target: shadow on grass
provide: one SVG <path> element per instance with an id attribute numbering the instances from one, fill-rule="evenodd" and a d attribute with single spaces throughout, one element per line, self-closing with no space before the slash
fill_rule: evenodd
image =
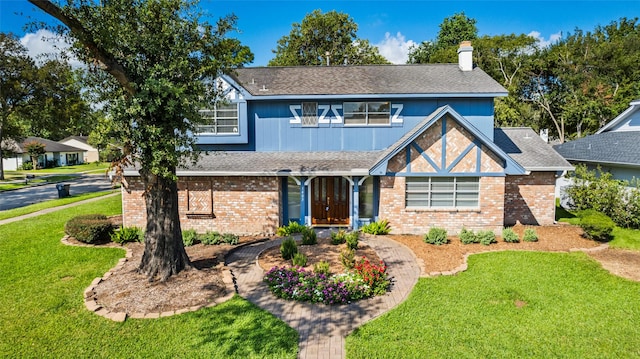
<path id="1" fill-rule="evenodd" d="M 216 307 L 215 314 L 208 310 L 202 310 L 194 313 L 194 317 L 201 325 L 194 344 L 194 349 L 205 346 L 215 346 L 218 357 L 288 357 L 295 358 L 298 350 L 298 333 L 268 312 L 262 310 L 253 304 L 235 295 L 231 300 Z"/>

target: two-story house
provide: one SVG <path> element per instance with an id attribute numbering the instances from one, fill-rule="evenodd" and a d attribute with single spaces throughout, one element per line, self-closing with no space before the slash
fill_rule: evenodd
<path id="1" fill-rule="evenodd" d="M 222 77 L 227 102 L 205 113 L 210 119 L 209 125 L 202 127 L 198 139 L 199 147 L 205 152 L 198 163 L 178 170 L 181 227 L 242 234 L 275 232 L 278 226 L 294 221 L 313 226 L 344 226 L 356 229 L 366 223 L 379 219 L 388 219 L 395 233 L 425 233 L 432 226 L 443 227 L 452 232 L 465 228 L 498 230 L 517 221 L 528 224 L 549 224 L 554 222 L 554 192 L 556 175 L 572 167 L 529 128 L 494 129 L 494 97 L 507 96 L 507 91 L 483 71 L 473 67 L 471 43 L 462 43 L 457 64 L 242 68 Z M 130 188 L 122 194 L 125 225 L 145 226 L 145 214 L 140 182 L 134 169 L 125 172 Z"/>

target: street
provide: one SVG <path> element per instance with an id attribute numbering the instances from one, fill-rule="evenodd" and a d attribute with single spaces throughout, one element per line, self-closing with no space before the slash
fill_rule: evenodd
<path id="1" fill-rule="evenodd" d="M 10 191 L 0 192 L 0 210 L 5 210 L 17 208 L 44 201 L 58 198 L 58 193 L 55 183 L 39 186 L 26 188 Z M 70 184 L 70 195 L 76 195 L 84 193 L 104 191 L 112 188 L 111 181 L 102 174 L 100 175 L 85 175 L 72 180 L 60 182 L 66 184 Z"/>

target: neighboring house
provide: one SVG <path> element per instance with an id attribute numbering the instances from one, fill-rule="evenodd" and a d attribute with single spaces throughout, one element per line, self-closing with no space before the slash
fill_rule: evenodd
<path id="1" fill-rule="evenodd" d="M 470 44 L 464 42 L 459 50 L 459 64 L 241 68 L 221 78 L 228 102 L 205 113 L 212 121 L 202 128 L 198 138 L 199 147 L 205 151 L 198 163 L 178 169 L 181 228 L 239 233 L 274 233 L 278 226 L 293 220 L 313 226 L 345 226 L 355 229 L 377 219 L 388 219 L 394 233 L 425 233 L 432 226 L 444 227 L 453 234 L 464 228 L 498 230 L 519 221 L 526 224 L 550 224 L 554 222 L 554 192 L 556 175 L 573 167 L 529 129 L 494 129 L 494 97 L 507 96 L 507 91 L 483 71 L 472 66 Z M 124 224 L 144 227 L 146 222 L 142 186 L 136 170 L 130 169 L 124 172 L 130 189 L 123 192 Z"/>
<path id="2" fill-rule="evenodd" d="M 83 163 L 84 154 L 85 150 L 53 141 L 37 137 L 28 137 L 18 144 L 14 143 L 11 150 L 14 155 L 7 158 L 3 158 L 3 165 L 4 170 L 18 170 L 24 163 L 31 162 L 31 158 L 25 148 L 25 144 L 34 141 L 39 142 L 45 145 L 45 154 L 38 156 L 38 166 L 43 168 L 45 167 L 75 165 Z"/>
<path id="3" fill-rule="evenodd" d="M 99 153 L 98 149 L 88 144 L 88 136 L 70 136 L 58 142 L 67 145 L 85 150 L 83 161 L 85 163 L 91 163 L 99 161 Z"/>
<path id="4" fill-rule="evenodd" d="M 630 181 L 634 178 L 640 178 L 640 150 L 638 150 L 640 143 L 640 99 L 630 102 L 630 107 L 595 133 L 589 136 L 554 146 L 555 150 L 571 163 L 578 164 L 585 164 L 590 170 L 599 167 L 604 171 L 609 172 L 617 179 Z"/>

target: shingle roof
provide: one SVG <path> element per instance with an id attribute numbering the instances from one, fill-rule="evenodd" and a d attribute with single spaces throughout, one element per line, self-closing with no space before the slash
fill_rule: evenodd
<path id="1" fill-rule="evenodd" d="M 228 151 L 224 152 L 215 152 L 202 155 L 195 165 L 188 165 L 178 169 L 178 175 L 281 175 L 285 174 L 296 175 L 366 175 L 378 156 L 380 151 L 314 152 L 263 152 L 241 151 Z"/>
<path id="2" fill-rule="evenodd" d="M 86 152 L 86 150 L 64 144 L 46 139 L 37 137 L 29 137 L 24 139 L 20 145 L 22 153 L 26 153 L 24 146 L 26 143 L 35 141 L 44 144 L 46 152 Z"/>
<path id="3" fill-rule="evenodd" d="M 439 95 L 456 94 L 485 94 L 494 96 L 498 94 L 506 95 L 507 91 L 497 82 L 479 68 L 469 71 L 461 71 L 457 64 L 416 64 L 412 65 L 375 65 L 353 66 L 326 66 L 268 67 L 242 68 L 236 70 L 229 76 L 254 96 L 293 95 L 334 95 L 411 94 L 422 95 L 435 94 Z"/>
<path id="4" fill-rule="evenodd" d="M 566 160 L 555 151 L 553 147 L 541 139 L 532 129 L 528 128 L 498 128 L 494 129 L 494 143 L 497 145 L 506 153 L 528 171 L 558 171 L 571 170 L 574 168 Z"/>
<path id="5" fill-rule="evenodd" d="M 637 147 L 640 142 L 640 132 L 636 131 L 627 131 L 625 132 L 606 132 L 589 136 L 554 146 L 555 150 L 568 160 L 598 163 L 621 164 L 636 166 L 640 166 L 640 152 Z"/>
<path id="6" fill-rule="evenodd" d="M 88 136 L 69 136 L 65 138 L 59 141 L 59 142 L 63 143 L 69 140 L 76 140 L 86 144 L 87 142 L 88 144 Z"/>

